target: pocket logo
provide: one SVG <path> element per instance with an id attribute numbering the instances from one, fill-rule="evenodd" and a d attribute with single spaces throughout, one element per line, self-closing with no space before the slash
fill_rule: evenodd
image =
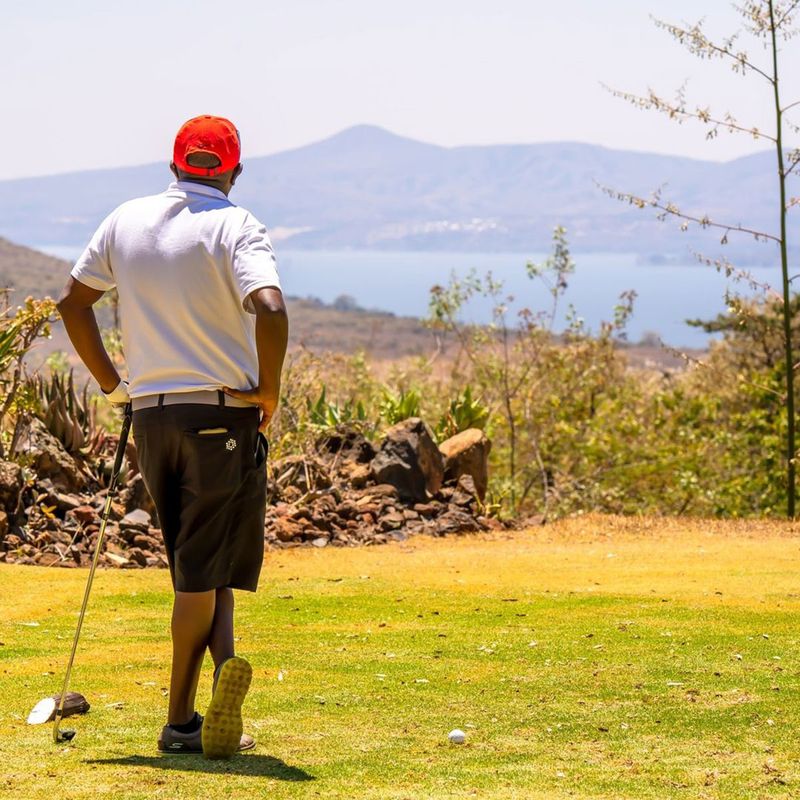
<path id="1" fill-rule="evenodd" d="M 227 440 L 226 444 L 226 448 L 230 451 L 231 451 L 235 448 L 237 443 L 236 443 L 235 439 L 231 438 Z"/>

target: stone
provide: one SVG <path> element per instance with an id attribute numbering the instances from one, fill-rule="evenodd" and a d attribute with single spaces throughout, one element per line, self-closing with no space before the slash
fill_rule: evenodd
<path id="1" fill-rule="evenodd" d="M 9 522 L 8 515 L 5 510 L 0 510 L 0 539 L 5 537 L 9 530 Z"/>
<path id="2" fill-rule="evenodd" d="M 34 417 L 31 421 L 27 432 L 21 439 L 18 453 L 31 457 L 31 466 L 40 478 L 50 478 L 56 489 L 67 492 L 81 491 L 86 484 L 86 477 L 78 461 L 69 454 L 59 440 L 51 434 L 42 421 Z"/>
<path id="3" fill-rule="evenodd" d="M 0 509 L 4 510 L 8 515 L 13 515 L 17 508 L 20 493 L 24 482 L 21 467 L 14 462 L 0 460 Z"/>
<path id="4" fill-rule="evenodd" d="M 375 448 L 358 429 L 351 425 L 343 424 L 331 432 L 327 432 L 316 441 L 316 448 L 318 452 L 326 452 L 336 455 L 341 460 L 365 464 L 369 463 L 375 456 Z"/>
<path id="5" fill-rule="evenodd" d="M 440 535 L 480 531 L 480 526 L 474 517 L 462 510 L 452 508 L 439 517 L 436 522 L 436 532 Z"/>
<path id="6" fill-rule="evenodd" d="M 435 495 L 441 487 L 444 471 L 444 459 L 434 441 L 431 431 L 421 419 L 412 417 L 397 424 L 388 429 L 379 451 L 371 463 L 372 475 L 377 484 L 388 483 L 396 488 L 402 499 L 424 503 L 430 495 Z"/>
<path id="7" fill-rule="evenodd" d="M 346 479 L 353 488 L 358 489 L 366 486 L 370 479 L 371 475 L 371 467 L 367 464 L 356 464 L 351 467 L 346 475 Z"/>
<path id="8" fill-rule="evenodd" d="M 279 541 L 284 542 L 288 542 L 300 537 L 303 529 L 301 525 L 286 517 L 280 517 L 275 519 L 270 527 Z"/>
<path id="9" fill-rule="evenodd" d="M 124 516 L 120 521 L 120 528 L 134 528 L 145 532 L 149 529 L 151 522 L 151 517 L 149 513 L 143 509 L 135 509 Z"/>
<path id="10" fill-rule="evenodd" d="M 313 539 L 311 543 L 314 547 L 321 548 L 327 546 L 329 541 L 328 537 L 318 537 Z"/>
<path id="11" fill-rule="evenodd" d="M 84 504 L 79 495 L 57 492 L 55 495 L 57 510 L 64 514 L 68 511 L 75 509 Z"/>
<path id="12" fill-rule="evenodd" d="M 149 554 L 137 547 L 133 547 L 128 550 L 128 558 L 143 567 L 147 566 L 147 559 Z"/>
<path id="13" fill-rule="evenodd" d="M 124 499 L 124 509 L 126 514 L 137 509 L 143 509 L 149 514 L 152 519 L 156 519 L 157 513 L 154 503 L 146 487 L 141 472 L 129 480 L 125 490 L 120 494 Z"/>
<path id="14" fill-rule="evenodd" d="M 387 483 L 370 486 L 353 493 L 359 498 L 356 502 L 357 506 L 365 502 L 364 498 L 369 498 L 370 501 L 376 498 L 388 497 L 395 498 L 399 497 L 397 488 L 391 484 Z"/>
<path id="15" fill-rule="evenodd" d="M 68 512 L 68 515 L 75 518 L 79 522 L 83 524 L 88 524 L 94 522 L 98 516 L 96 511 L 92 506 L 86 505 L 82 505 Z"/>
<path id="16" fill-rule="evenodd" d="M 405 519 L 403 515 L 396 512 L 381 515 L 380 522 L 381 530 L 386 531 L 396 530 L 402 527 L 405 522 Z"/>
<path id="17" fill-rule="evenodd" d="M 427 518 L 434 517 L 443 511 L 444 508 L 442 504 L 434 501 L 435 502 L 423 503 L 418 503 L 413 506 L 413 510 L 421 516 Z"/>
<path id="18" fill-rule="evenodd" d="M 474 482 L 476 493 L 480 500 L 484 499 L 488 484 L 488 458 L 491 448 L 491 442 L 482 430 L 470 428 L 446 440 L 439 445 L 439 449 L 444 458 L 444 481 L 456 481 L 464 474 L 471 476 Z"/>

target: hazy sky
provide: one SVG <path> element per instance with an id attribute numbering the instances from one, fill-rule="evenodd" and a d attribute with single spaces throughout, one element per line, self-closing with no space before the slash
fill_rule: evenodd
<path id="1" fill-rule="evenodd" d="M 679 127 L 652 112 L 635 111 L 600 88 L 601 81 L 622 89 L 645 91 L 649 86 L 669 94 L 688 79 L 688 97 L 720 111 L 731 108 L 745 120 L 768 126 L 768 84 L 736 75 L 724 65 L 696 60 L 650 21 L 649 14 L 680 22 L 706 16 L 711 30 L 727 33 L 738 27 L 739 19 L 726 0 L 443 0 L 242 0 L 226 3 L 203 0 L 140 0 L 125 4 L 101 0 L 30 0 L 3 4 L 0 72 L 3 76 L 0 178 L 168 160 L 175 131 L 186 118 L 206 112 L 230 117 L 242 132 L 245 159 L 312 142 L 358 123 L 375 123 L 403 135 L 443 145 L 578 140 L 614 147 L 727 159 L 765 147 L 765 143 L 728 135 L 707 144 L 700 129 L 688 124 Z M 785 92 L 800 92 L 800 62 L 800 37 L 787 43 Z"/>

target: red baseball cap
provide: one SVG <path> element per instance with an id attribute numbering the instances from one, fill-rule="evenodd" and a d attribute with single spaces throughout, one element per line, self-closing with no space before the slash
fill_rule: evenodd
<path id="1" fill-rule="evenodd" d="M 176 166 L 184 172 L 195 175 L 214 176 L 227 172 L 235 168 L 240 163 L 240 138 L 236 127 L 228 119 L 209 115 L 202 115 L 189 120 L 182 125 L 175 138 L 173 160 Z M 186 158 L 193 153 L 206 153 L 216 155 L 220 162 L 218 166 L 210 168 L 191 166 Z"/>

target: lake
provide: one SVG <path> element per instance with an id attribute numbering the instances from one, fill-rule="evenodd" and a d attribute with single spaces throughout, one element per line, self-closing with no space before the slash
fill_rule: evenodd
<path id="1" fill-rule="evenodd" d="M 452 272 L 464 276 L 474 267 L 481 275 L 490 269 L 519 304 L 537 310 L 548 308 L 550 298 L 542 282 L 527 279 L 525 267 L 529 258 L 540 264 L 548 254 L 436 252 L 327 251 L 299 251 L 281 248 L 279 243 L 276 249 L 284 292 L 288 295 L 318 298 L 328 303 L 343 295 L 351 295 L 361 307 L 385 310 L 400 315 L 422 316 L 426 315 L 430 286 L 447 283 Z M 575 254 L 576 269 L 562 302 L 561 324 L 569 303 L 592 330 L 597 330 L 602 320 L 610 320 L 621 292 L 631 289 L 638 293 L 628 330 L 629 339 L 636 342 L 649 332 L 658 334 L 668 344 L 679 347 L 703 347 L 710 337 L 684 323 L 687 318 L 711 318 L 723 311 L 726 287 L 736 288 L 735 284 L 711 267 L 695 264 L 657 266 L 638 263 L 634 254 Z M 73 261 L 80 253 L 81 247 L 44 245 L 36 249 Z M 750 269 L 757 280 L 779 286 L 779 268 L 758 267 Z M 489 321 L 492 309 L 487 302 L 474 302 L 467 315 L 473 321 Z"/>

